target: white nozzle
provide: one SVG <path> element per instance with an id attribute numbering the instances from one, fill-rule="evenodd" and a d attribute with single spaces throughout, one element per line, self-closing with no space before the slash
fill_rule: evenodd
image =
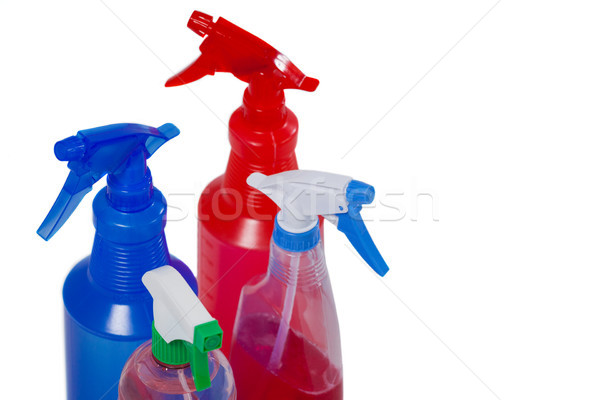
<path id="1" fill-rule="evenodd" d="M 292 170 L 269 176 L 259 173 L 253 173 L 247 179 L 248 184 L 266 195 L 281 208 L 281 212 L 277 215 L 277 220 L 282 229 L 292 233 L 301 233 L 306 232 L 313 228 L 317 223 L 319 215 L 328 216 L 333 214 L 346 213 L 348 209 L 348 201 L 346 197 L 346 190 L 352 178 L 347 176 L 316 171 L 300 170 Z"/>
<path id="2" fill-rule="evenodd" d="M 142 281 L 154 299 L 153 308 L 155 329 L 168 344 L 174 340 L 183 340 L 190 343 L 194 343 L 194 330 L 196 326 L 214 320 L 182 276 L 172 267 L 167 265 L 147 272 L 142 276 Z"/>

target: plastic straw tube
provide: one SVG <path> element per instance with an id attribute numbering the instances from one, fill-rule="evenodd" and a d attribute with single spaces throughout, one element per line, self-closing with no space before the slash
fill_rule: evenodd
<path id="1" fill-rule="evenodd" d="M 182 368 L 177 370 L 178 379 L 182 387 L 182 388 L 188 392 L 192 392 L 193 391 L 189 386 L 187 382 L 187 379 L 185 375 L 185 370 Z M 192 394 L 190 393 L 184 393 L 182 397 L 186 400 L 193 400 Z"/>
<path id="2" fill-rule="evenodd" d="M 291 263 L 291 276 L 290 283 L 287 285 L 282 315 L 276 338 L 269 362 L 268 369 L 275 372 L 281 365 L 281 361 L 283 353 L 290 327 L 290 323 L 294 305 L 297 285 L 300 257 L 293 257 Z"/>

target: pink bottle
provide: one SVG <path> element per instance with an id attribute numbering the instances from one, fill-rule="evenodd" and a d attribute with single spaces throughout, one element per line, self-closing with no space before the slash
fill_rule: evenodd
<path id="1" fill-rule="evenodd" d="M 208 353 L 209 377 L 212 384 L 210 388 L 201 391 L 197 390 L 189 363 L 178 365 L 168 365 L 158 361 L 152 352 L 152 341 L 147 341 L 132 354 L 124 368 L 119 389 L 119 400 L 139 400 L 143 399 L 162 400 L 172 400 L 176 399 L 185 400 L 191 399 L 204 400 L 236 400 L 236 394 L 232 371 L 226 358 L 221 351 Z"/>
<path id="2" fill-rule="evenodd" d="M 389 269 L 371 239 L 359 214 L 362 204 L 372 203 L 374 196 L 374 187 L 344 176 L 313 171 L 295 170 L 268 176 L 255 172 L 248 179 L 248 184 L 269 196 L 282 210 L 277 216 L 270 246 L 270 255 L 267 275 L 254 279 L 242 289 L 235 325 L 231 351 L 231 362 L 237 378 L 236 383 L 240 398 L 247 400 L 341 400 L 343 396 L 342 362 L 338 320 L 330 281 L 327 270 L 319 226 L 319 214 L 334 223 L 347 237 L 359 253 L 376 272 L 383 276 Z"/>
<path id="3" fill-rule="evenodd" d="M 237 385 L 244 400 L 284 399 L 306 399 L 333 400 L 342 399 L 342 362 L 339 329 L 334 299 L 324 257 L 322 241 L 317 246 L 306 252 L 287 251 L 272 243 L 268 274 L 243 288 L 235 328 L 231 356 L 232 365 L 238 373 Z M 278 335 L 287 335 L 281 348 L 276 345 Z M 289 287 L 296 287 L 293 295 L 286 296 Z M 291 312 L 290 321 L 283 320 L 281 316 Z M 284 310 L 286 303 L 291 310 Z"/>
<path id="4" fill-rule="evenodd" d="M 235 400 L 237 396 L 232 370 L 226 358 L 220 350 L 223 333 L 218 323 L 207 311 L 183 278 L 175 269 L 167 265 L 148 272 L 143 276 L 142 281 L 153 298 L 154 322 L 152 326 L 152 340 L 143 344 L 130 356 L 122 372 L 118 390 L 118 400 Z"/>

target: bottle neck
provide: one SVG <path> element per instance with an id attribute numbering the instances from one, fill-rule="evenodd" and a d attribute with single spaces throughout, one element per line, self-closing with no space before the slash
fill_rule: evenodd
<path id="1" fill-rule="evenodd" d="M 320 285 L 322 281 L 328 277 L 322 241 L 310 250 L 301 252 L 296 252 L 285 250 L 276 245 L 272 239 L 268 271 L 268 273 L 284 284 L 289 286 L 308 287 Z"/>
<path id="2" fill-rule="evenodd" d="M 232 115 L 229 124 L 229 139 L 232 147 L 222 187 L 232 191 L 229 196 L 222 196 L 230 201 L 240 201 L 244 206 L 241 213 L 255 212 L 261 215 L 265 214 L 273 217 L 278 209 L 269 199 L 246 183 L 248 176 L 254 172 L 259 172 L 269 175 L 298 168 L 295 152 L 298 132 L 298 120 L 292 111 L 288 110 L 283 124 L 275 129 L 265 126 L 254 126 L 250 125 L 244 115 L 243 107 L 239 107 Z"/>
<path id="3" fill-rule="evenodd" d="M 94 282 L 106 290 L 121 293 L 138 293 L 146 290 L 142 282 L 142 277 L 145 272 L 171 263 L 164 232 L 142 243 L 119 243 L 110 241 L 96 233 L 89 266 L 89 273 Z"/>
<path id="4" fill-rule="evenodd" d="M 141 148 L 131 154 L 125 163 L 126 164 L 117 171 L 107 175 L 107 197 L 112 206 L 116 209 L 125 212 L 133 212 L 142 210 L 151 204 L 153 196 L 153 191 L 152 178 L 150 170 L 146 164 L 146 155 Z"/>
<path id="5" fill-rule="evenodd" d="M 276 129 L 280 127 L 284 124 L 288 110 L 285 106 L 285 95 L 279 80 L 273 76 L 260 73 L 255 76 L 251 79 L 247 88 L 244 92 L 242 108 L 244 117 L 249 124 L 255 126 L 260 129 Z"/>

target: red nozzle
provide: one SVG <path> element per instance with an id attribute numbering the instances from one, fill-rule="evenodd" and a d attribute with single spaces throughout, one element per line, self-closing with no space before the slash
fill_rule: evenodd
<path id="1" fill-rule="evenodd" d="M 200 46 L 201 54 L 197 60 L 185 69 L 171 78 L 166 83 L 167 87 L 183 85 L 197 80 L 207 75 L 212 75 L 216 72 L 228 72 L 245 82 L 250 83 L 256 77 L 268 77 L 270 81 L 275 83 L 276 91 L 283 89 L 298 89 L 308 91 L 315 91 L 320 81 L 305 75 L 284 55 L 262 40 L 221 17 L 215 23 L 210 15 L 195 11 L 188 22 L 188 27 L 200 36 L 207 36 Z"/>
<path id="2" fill-rule="evenodd" d="M 187 27 L 202 37 L 206 36 L 212 30 L 213 24 L 213 17 L 207 14 L 203 13 L 199 11 L 194 11 L 188 22 Z"/>

